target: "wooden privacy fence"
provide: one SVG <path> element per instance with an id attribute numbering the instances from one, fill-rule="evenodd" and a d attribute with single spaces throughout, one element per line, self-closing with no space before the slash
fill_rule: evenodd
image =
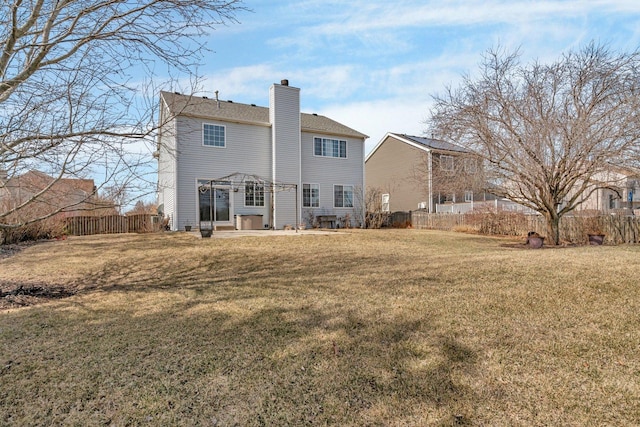
<path id="1" fill-rule="evenodd" d="M 67 233 L 75 236 L 85 235 L 104 234 L 127 233 L 146 233 L 160 230 L 161 222 L 157 215 L 145 214 L 137 214 L 133 215 L 83 216 L 70 217 L 65 219 Z"/>
<path id="2" fill-rule="evenodd" d="M 437 229 L 442 230 L 471 229 L 483 234 L 496 235 L 526 236 L 529 231 L 534 231 L 544 236 L 547 232 L 546 223 L 543 217 L 539 215 L 526 215 L 521 213 L 503 212 L 490 212 L 458 214 L 429 213 L 424 211 L 412 211 L 411 216 L 412 227 L 419 229 Z M 566 216 L 561 219 L 560 226 L 560 241 L 572 243 L 588 243 L 588 234 L 605 234 L 605 243 L 616 244 L 626 243 L 633 244 L 640 244 L 640 217 L 636 216 L 603 215 L 599 216 Z"/>

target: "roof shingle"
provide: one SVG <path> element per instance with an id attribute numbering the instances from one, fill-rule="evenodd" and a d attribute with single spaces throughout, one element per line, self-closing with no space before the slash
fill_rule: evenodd
<path id="1" fill-rule="evenodd" d="M 259 106 L 212 99 L 201 97 L 184 95 L 162 91 L 161 96 L 171 115 L 177 116 L 181 115 L 241 123 L 246 123 L 265 126 L 270 126 L 268 108 Z M 303 131 L 366 139 L 368 136 L 322 115 L 301 113 L 301 130 Z"/>

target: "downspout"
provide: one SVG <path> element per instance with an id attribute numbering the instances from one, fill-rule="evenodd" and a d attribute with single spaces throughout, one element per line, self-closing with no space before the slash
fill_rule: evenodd
<path id="1" fill-rule="evenodd" d="M 429 205 L 429 213 L 433 213 L 433 190 L 432 163 L 432 153 L 430 149 L 428 152 L 428 183 Z"/>
<path id="2" fill-rule="evenodd" d="M 275 187 L 273 183 L 271 183 L 270 186 L 270 220 L 269 218 L 270 223 L 270 227 L 268 227 L 272 230 L 275 230 Z"/>
<path id="3" fill-rule="evenodd" d="M 179 208 L 178 180 L 179 172 L 179 158 L 180 154 L 178 137 L 179 133 L 179 122 L 177 116 L 173 116 L 171 120 L 176 124 L 173 129 L 174 135 L 173 139 L 174 145 L 172 149 L 174 152 L 172 156 L 175 167 L 174 168 L 174 174 L 172 178 L 173 190 L 173 207 L 172 218 L 170 218 L 171 229 L 176 231 L 178 230 Z M 198 196 L 196 194 L 196 207 L 198 202 L 197 199 Z"/>
<path id="4" fill-rule="evenodd" d="M 367 139 L 365 137 L 362 141 L 362 181 L 361 196 L 360 194 L 361 200 L 360 212 L 361 222 L 361 228 L 364 229 L 366 228 L 366 176 L 365 168 L 366 148 L 365 140 Z"/>
<path id="5" fill-rule="evenodd" d="M 302 129 L 301 131 L 302 122 L 300 108 L 298 108 L 298 121 L 299 125 L 298 134 L 298 148 L 299 152 L 298 161 L 298 177 L 295 189 L 296 194 L 295 198 L 296 208 L 296 222 L 294 226 L 297 234 L 299 228 L 302 223 L 302 209 L 299 205 L 299 200 L 303 196 L 298 192 L 302 190 Z"/>

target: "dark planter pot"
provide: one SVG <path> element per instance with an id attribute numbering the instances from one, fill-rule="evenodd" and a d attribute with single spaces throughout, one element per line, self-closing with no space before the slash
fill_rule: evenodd
<path id="1" fill-rule="evenodd" d="M 210 238 L 212 235 L 212 230 L 210 229 L 200 229 L 201 237 L 206 238 Z"/>
<path id="2" fill-rule="evenodd" d="M 590 245 L 602 245 L 604 241 L 605 235 L 603 234 L 588 234 L 588 240 Z"/>
<path id="3" fill-rule="evenodd" d="M 186 225 L 188 226 L 185 226 L 185 230 L 186 232 L 190 232 L 192 227 L 190 225 Z"/>
<path id="4" fill-rule="evenodd" d="M 528 238 L 527 243 L 531 249 L 537 249 L 542 248 L 542 247 L 544 243 L 544 237 L 534 236 L 532 236 Z"/>

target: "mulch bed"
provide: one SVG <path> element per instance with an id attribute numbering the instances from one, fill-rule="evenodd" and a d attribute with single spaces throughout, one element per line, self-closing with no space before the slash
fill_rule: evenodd
<path id="1" fill-rule="evenodd" d="M 45 302 L 54 299 L 59 299 L 68 297 L 76 294 L 77 290 L 72 286 L 68 287 L 43 283 L 33 284 L 6 282 L 0 281 L 0 310 L 19 307 L 29 306 Z M 8 258 L 20 252 L 25 249 L 38 243 L 39 242 L 23 242 L 15 244 L 0 245 L 0 260 Z"/>
<path id="2" fill-rule="evenodd" d="M 544 244 L 541 248 L 534 248 L 530 246 L 527 243 L 523 242 L 521 243 L 506 243 L 499 245 L 502 247 L 508 248 L 528 250 L 551 249 L 560 249 L 576 247 L 581 246 L 577 244 L 566 243 L 562 243 L 558 245 L 548 245 Z"/>
<path id="3" fill-rule="evenodd" d="M 37 285 L 31 284 L 20 284 L 0 282 L 0 310 L 5 309 L 35 305 L 41 303 L 54 299 L 59 299 L 69 297 L 76 294 L 77 290 L 57 285 L 41 284 Z"/>

